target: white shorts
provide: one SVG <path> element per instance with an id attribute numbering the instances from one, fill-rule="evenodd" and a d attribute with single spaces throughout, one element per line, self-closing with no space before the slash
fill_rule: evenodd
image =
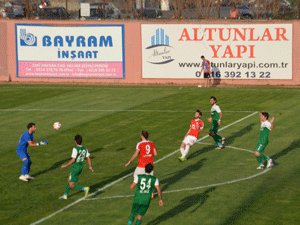
<path id="1" fill-rule="evenodd" d="M 184 138 L 183 143 L 187 144 L 191 146 L 197 141 L 197 138 L 193 136 L 189 135 Z"/>
<path id="2" fill-rule="evenodd" d="M 144 174 L 145 174 L 145 168 L 140 167 L 136 167 L 136 168 L 133 175 L 135 178 L 137 175 Z M 154 171 L 153 170 L 150 174 L 153 176 L 154 175 Z"/>

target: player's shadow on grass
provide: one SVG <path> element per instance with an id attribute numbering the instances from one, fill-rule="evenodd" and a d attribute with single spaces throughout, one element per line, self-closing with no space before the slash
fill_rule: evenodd
<path id="1" fill-rule="evenodd" d="M 285 156 L 286 155 L 290 152 L 296 149 L 296 148 L 300 148 L 300 139 L 296 139 L 298 140 L 294 140 L 288 147 L 277 153 L 271 156 L 271 157 L 273 160 L 275 164 L 279 164 L 275 161 L 281 157 Z"/>
<path id="2" fill-rule="evenodd" d="M 233 133 L 228 137 L 226 137 L 225 144 L 225 148 L 227 144 L 228 145 L 229 145 L 233 143 L 236 138 L 239 138 L 250 132 L 256 124 L 254 123 L 252 123 L 247 126 Z"/>
<path id="3" fill-rule="evenodd" d="M 178 205 L 164 213 L 148 223 L 148 225 L 151 225 L 164 224 L 164 222 L 180 214 L 189 209 L 193 209 L 189 213 L 193 213 L 201 207 L 207 201 L 210 196 L 210 193 L 214 191 L 217 187 L 213 187 L 208 189 L 201 193 L 194 194 L 186 197 L 182 199 Z"/>
<path id="4" fill-rule="evenodd" d="M 189 160 L 199 156 L 200 155 L 210 151 L 214 149 L 215 148 L 212 144 L 211 146 L 204 146 L 206 147 L 201 146 L 199 150 L 194 151 L 193 150 L 192 148 L 191 151 L 193 151 L 188 157 L 187 157 Z"/>
<path id="5" fill-rule="evenodd" d="M 70 158 L 66 158 L 68 159 L 65 159 L 55 162 L 52 166 L 48 168 L 37 172 L 32 175 L 34 177 L 36 177 L 51 171 L 56 169 L 58 168 L 63 164 L 70 160 Z M 93 154 L 102 150 L 104 149 L 102 148 L 98 148 L 94 149 L 90 151 L 89 152 Z"/>
<path id="6" fill-rule="evenodd" d="M 197 171 L 203 166 L 203 162 L 207 160 L 208 159 L 204 158 L 197 161 L 197 162 L 182 169 L 177 172 L 173 173 L 175 174 L 171 176 L 169 176 L 165 179 L 162 179 L 160 182 L 162 187 L 162 191 L 166 190 L 167 188 L 181 179 L 182 179 L 190 173 L 193 172 Z"/>
<path id="7" fill-rule="evenodd" d="M 228 137 L 226 137 L 225 146 L 226 149 L 226 145 L 229 145 L 233 143 L 235 139 L 241 137 L 246 134 L 250 131 L 252 130 L 255 125 L 255 123 L 253 123 L 237 131 L 230 136 Z M 212 146 L 201 147 L 199 150 L 195 151 L 188 156 L 189 159 L 191 159 L 199 156 L 200 155 L 205 153 L 209 151 L 214 149 L 215 148 L 214 145 L 210 145 Z"/>
<path id="8" fill-rule="evenodd" d="M 122 147 L 115 150 L 116 151 L 118 152 L 126 150 L 126 148 Z"/>

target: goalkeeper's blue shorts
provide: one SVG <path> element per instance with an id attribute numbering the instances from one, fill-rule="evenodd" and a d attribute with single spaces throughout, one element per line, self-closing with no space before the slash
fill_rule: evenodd
<path id="1" fill-rule="evenodd" d="M 30 159 L 30 155 L 26 152 L 24 152 L 16 151 L 18 156 L 21 160 L 25 158 Z"/>

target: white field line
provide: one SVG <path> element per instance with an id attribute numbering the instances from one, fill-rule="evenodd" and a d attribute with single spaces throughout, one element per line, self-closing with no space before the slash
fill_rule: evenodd
<path id="1" fill-rule="evenodd" d="M 211 184 L 207 185 L 201 186 L 190 188 L 186 188 L 175 190 L 165 191 L 164 194 L 169 193 L 175 193 L 185 191 L 191 191 L 201 189 L 212 187 L 214 187 L 226 185 L 235 183 L 247 180 L 252 179 L 256 177 L 260 176 L 270 171 L 271 169 L 272 168 L 268 168 L 261 172 L 247 177 L 233 180 L 220 183 Z"/>
<path id="2" fill-rule="evenodd" d="M 164 191 L 161 193 L 165 194 L 174 193 L 192 191 L 207 188 L 221 186 L 236 183 L 243 181 L 252 179 L 262 175 L 270 171 L 273 168 L 268 168 L 261 172 L 247 177 L 242 178 L 229 181 L 227 181 L 219 183 L 211 184 L 200 186 L 189 188 L 176 189 L 174 190 Z M 127 198 L 135 196 L 133 195 L 116 195 L 114 196 L 101 197 L 95 198 L 91 198 L 85 200 L 91 201 L 96 200 L 117 199 L 122 198 Z"/>
<path id="3" fill-rule="evenodd" d="M 14 108 L 6 109 L 0 108 L 0 112 L 158 112 L 181 113 L 189 113 L 192 111 L 187 111 L 167 110 L 158 110 L 152 109 L 138 110 L 133 110 L 127 109 L 129 110 L 123 109 L 46 109 L 48 108 L 42 109 L 43 108 L 39 109 L 35 108 L 36 109 L 31 108 L 25 109 L 27 108 Z M 240 110 L 242 111 L 236 110 L 238 111 L 224 111 L 222 112 L 229 113 L 250 113 L 254 111 Z M 205 112 L 211 112 L 209 111 L 202 111 Z"/>
<path id="4" fill-rule="evenodd" d="M 272 169 L 270 168 L 256 174 L 246 177 L 223 182 L 219 183 L 205 185 L 188 188 L 176 189 L 175 190 L 163 191 L 163 194 L 174 193 L 186 191 L 192 191 L 205 188 L 221 186 L 239 182 L 255 178 L 264 174 L 270 171 Z M 123 198 L 127 198 L 135 196 L 131 194 L 132 195 L 119 195 L 103 197 L 85 199 L 90 201 L 97 200 L 116 199 Z M 226 148 L 253 153 L 254 151 L 242 148 L 240 148 L 232 146 L 226 146 Z M 198 143 L 201 144 L 206 145 L 210 145 L 212 144 L 201 142 Z"/>
<path id="5" fill-rule="evenodd" d="M 237 150 L 244 151 L 252 153 L 256 152 L 255 151 L 243 148 L 236 147 L 232 146 L 229 146 L 225 145 L 225 148 L 229 148 Z M 208 145 L 212 145 L 209 143 L 201 142 L 197 142 L 197 144 Z M 226 142 L 225 143 L 226 145 Z"/>
<path id="6" fill-rule="evenodd" d="M 35 222 L 31 223 L 31 225 L 34 225 L 39 224 L 49 219 L 63 211 L 84 200 L 86 199 L 83 197 L 78 199 L 74 202 L 69 204 L 58 210 L 47 216 L 42 218 L 39 220 Z M 93 196 L 106 189 L 125 179 L 133 174 L 134 173 L 130 173 L 108 184 L 94 192 L 89 195 L 89 197 Z M 232 123 L 221 128 L 219 131 L 221 131 L 238 123 L 258 113 L 256 112 L 254 112 Z M 173 155 L 177 153 L 180 149 L 178 149 L 173 152 L 155 161 L 155 163 L 158 163 L 163 160 L 168 158 Z M 203 137 L 197 140 L 200 142 L 210 136 L 208 135 L 207 135 Z"/>

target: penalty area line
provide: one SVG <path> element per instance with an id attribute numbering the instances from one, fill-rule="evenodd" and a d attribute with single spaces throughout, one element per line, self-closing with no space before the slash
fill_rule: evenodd
<path id="1" fill-rule="evenodd" d="M 30 224 L 32 225 L 36 225 L 41 223 L 47 220 L 77 204 L 84 200 L 85 200 L 84 196 L 58 210 L 52 213 L 47 216 L 40 219 Z M 89 197 L 93 196 L 106 189 L 120 182 L 133 174 L 134 173 L 130 173 L 112 182 L 97 190 L 89 195 Z M 257 114 L 257 111 L 256 111 L 242 118 L 219 129 L 219 131 L 221 131 L 234 125 L 241 122 L 246 119 L 253 116 L 253 115 Z M 160 162 L 176 154 L 180 149 L 177 149 L 171 153 L 159 159 L 154 162 L 155 164 Z M 197 140 L 197 142 L 199 142 L 209 137 L 209 135 L 205 135 L 205 136 Z"/>

